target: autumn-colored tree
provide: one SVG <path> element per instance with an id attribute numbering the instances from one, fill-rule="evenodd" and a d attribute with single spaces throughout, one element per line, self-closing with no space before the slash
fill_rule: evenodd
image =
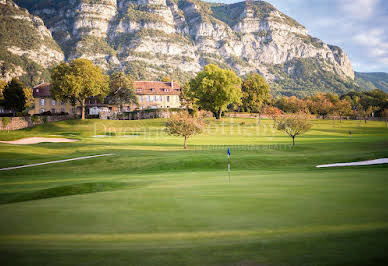
<path id="1" fill-rule="evenodd" d="M 277 123 L 277 129 L 284 132 L 291 137 L 293 141 L 293 145 L 295 145 L 295 137 L 301 135 L 305 133 L 310 129 L 312 125 L 310 121 L 309 120 L 309 115 L 305 113 L 301 112 L 297 112 L 299 113 L 291 114 L 287 114 L 282 116 Z"/>
<path id="2" fill-rule="evenodd" d="M 344 99 L 339 101 L 334 105 L 334 113 L 336 113 L 340 118 L 340 123 L 342 123 L 342 118 L 347 115 L 350 114 L 351 110 L 351 106 L 350 102 Z"/>
<path id="3" fill-rule="evenodd" d="M 123 109 L 123 105 L 126 104 L 130 105 L 131 104 L 138 104 L 136 93 L 134 88 L 132 76 L 126 75 L 122 72 L 116 72 L 111 75 L 109 85 L 110 91 L 108 95 L 105 100 L 108 104 L 119 104 L 121 112 Z"/>
<path id="4" fill-rule="evenodd" d="M 202 119 L 198 117 L 191 116 L 188 112 L 181 112 L 171 116 L 166 123 L 166 132 L 171 135 L 184 137 L 184 149 L 188 148 L 187 147 L 187 142 L 188 138 L 203 132 L 204 125 Z"/>
<path id="5" fill-rule="evenodd" d="M 79 102 L 81 106 L 82 113 L 81 117 L 85 120 L 85 102 L 86 98 L 96 96 L 104 97 L 109 92 L 109 77 L 103 73 L 101 68 L 95 65 L 90 60 L 78 58 L 72 61 L 70 64 L 62 63 L 53 68 L 51 72 L 52 85 L 51 92 L 54 97 L 59 100 L 75 100 Z"/>
<path id="6" fill-rule="evenodd" d="M 276 122 L 281 115 L 282 114 L 281 110 L 276 107 L 268 105 L 265 105 L 263 109 L 263 112 L 264 114 L 269 116 L 272 117 L 273 121 L 274 121 L 274 125 L 276 125 Z"/>
<path id="7" fill-rule="evenodd" d="M 320 116 L 325 120 L 326 116 L 333 112 L 334 108 L 334 104 L 331 102 L 330 98 L 331 97 L 326 94 L 322 93 L 317 93 L 317 94 L 311 97 L 310 98 L 308 102 L 310 111 L 312 114 L 316 114 Z"/>
<path id="8" fill-rule="evenodd" d="M 211 64 L 206 66 L 203 71 L 199 72 L 195 78 L 190 80 L 189 88 L 190 90 L 190 96 L 195 99 L 196 104 L 202 109 L 210 111 L 215 115 L 216 119 L 220 119 L 224 110 L 225 110 L 229 104 L 236 103 L 241 103 L 241 79 L 231 70 L 223 69 L 215 65 Z"/>
<path id="9" fill-rule="evenodd" d="M 289 97 L 283 97 L 275 101 L 275 105 L 281 110 L 287 113 L 306 112 L 308 112 L 308 108 L 307 101 L 302 99 L 298 99 L 297 97 L 293 96 Z"/>
<path id="10" fill-rule="evenodd" d="M 358 110 L 358 113 L 362 119 L 363 119 L 365 124 L 366 124 L 368 119 L 371 117 L 373 113 L 379 109 L 379 108 L 374 106 L 370 106 L 367 108 L 360 108 L 362 109 Z"/>

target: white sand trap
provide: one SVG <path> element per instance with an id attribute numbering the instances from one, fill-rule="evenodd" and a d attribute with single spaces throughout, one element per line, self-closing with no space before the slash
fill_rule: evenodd
<path id="1" fill-rule="evenodd" d="M 387 164 L 388 162 L 388 158 L 382 158 L 380 159 L 372 160 L 356 162 L 346 163 L 338 163 L 332 164 L 320 165 L 316 166 L 317 168 L 334 167 L 354 166 L 375 165 L 382 164 Z"/>
<path id="2" fill-rule="evenodd" d="M 57 143 L 64 143 L 80 141 L 75 139 L 61 138 L 54 138 L 36 137 L 31 137 L 29 138 L 25 138 L 17 140 L 11 141 L 0 141 L 0 143 L 13 144 L 21 145 L 36 144 L 44 142 Z"/>

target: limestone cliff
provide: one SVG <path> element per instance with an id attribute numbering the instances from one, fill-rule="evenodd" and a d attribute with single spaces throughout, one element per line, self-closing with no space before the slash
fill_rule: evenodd
<path id="1" fill-rule="evenodd" d="M 5 80 L 9 80 L 13 77 L 19 77 L 25 83 L 29 85 L 36 84 L 45 80 L 49 80 L 48 68 L 64 60 L 64 55 L 61 49 L 53 39 L 50 31 L 45 26 L 41 18 L 32 15 L 26 10 L 20 8 L 10 0 L 0 0 L 0 59 L 1 77 Z"/>
<path id="2" fill-rule="evenodd" d="M 116 69 L 121 69 L 132 74 L 136 79 L 154 79 L 167 74 L 186 80 L 208 63 L 214 63 L 224 67 L 231 67 L 240 75 L 255 71 L 261 72 L 271 83 L 275 93 L 305 95 L 317 90 L 323 90 L 341 93 L 354 87 L 354 73 L 348 58 L 341 48 L 328 45 L 308 34 L 307 29 L 266 2 L 262 1 L 252 1 L 233 4 L 213 4 L 195 0 L 29 0 L 17 1 L 35 15 L 41 17 L 64 52 L 67 61 L 79 57 L 89 58 L 110 72 Z"/>

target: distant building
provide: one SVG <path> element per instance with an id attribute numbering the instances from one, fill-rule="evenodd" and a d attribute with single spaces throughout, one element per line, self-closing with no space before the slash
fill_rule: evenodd
<path id="1" fill-rule="evenodd" d="M 179 98 L 181 91 L 179 84 L 172 82 L 146 81 L 135 81 L 134 86 L 138 99 L 139 105 L 123 105 L 123 112 L 138 109 L 180 108 L 180 98 Z M 81 108 L 78 102 L 74 105 L 73 105 L 68 101 L 61 102 L 54 99 L 51 94 L 51 83 L 43 83 L 33 88 L 34 106 L 29 112 L 31 115 L 38 114 L 50 111 L 52 113 L 67 113 L 72 115 L 81 113 Z M 120 108 L 118 105 L 111 105 L 102 103 L 97 97 L 90 97 L 85 101 L 87 114 L 92 115 L 98 115 L 101 110 L 105 112 L 109 111 L 118 112 Z"/>
<path id="2" fill-rule="evenodd" d="M 181 91 L 180 87 L 178 83 L 171 82 L 149 81 L 135 81 L 134 86 L 138 99 L 139 105 L 139 109 L 147 109 L 170 108 L 177 108 L 181 107 L 180 100 L 180 95 Z"/>
<path id="3" fill-rule="evenodd" d="M 49 83 L 43 83 L 33 88 L 34 107 L 28 112 L 31 114 L 38 114 L 50 111 L 52 113 L 61 113 L 78 114 L 77 106 L 73 106 L 68 100 L 63 102 L 55 100 L 51 95 L 51 90 L 50 92 L 51 84 Z"/>

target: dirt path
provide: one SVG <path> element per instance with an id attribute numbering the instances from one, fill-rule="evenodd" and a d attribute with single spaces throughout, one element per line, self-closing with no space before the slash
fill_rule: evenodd
<path id="1" fill-rule="evenodd" d="M 383 164 L 387 164 L 388 162 L 388 158 L 382 158 L 380 159 L 372 160 L 356 162 L 346 163 L 337 163 L 333 164 L 319 165 L 315 167 L 319 168 L 334 167 L 355 166 L 372 165 Z"/>
<path id="2" fill-rule="evenodd" d="M 13 144 L 21 145 L 36 144 L 44 142 L 59 143 L 64 143 L 80 141 L 75 139 L 61 138 L 54 138 L 36 137 L 31 137 L 29 138 L 25 138 L 17 140 L 11 141 L 0 141 L 0 143 Z"/>
<path id="3" fill-rule="evenodd" d="M 102 155 L 97 155 L 80 157 L 68 159 L 53 161 L 32 164 L 19 166 L 3 168 L 0 168 L 0 171 L 12 170 L 17 169 L 29 167 L 31 167 L 43 165 L 59 163 L 71 161 L 87 159 L 92 158 L 107 156 L 111 156 L 114 154 L 100 154 Z"/>

